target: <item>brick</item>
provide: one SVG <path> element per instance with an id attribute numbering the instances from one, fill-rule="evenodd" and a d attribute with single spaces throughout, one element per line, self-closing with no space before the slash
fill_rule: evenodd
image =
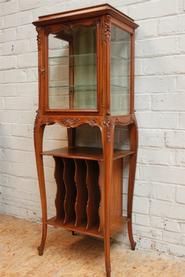
<path id="1" fill-rule="evenodd" d="M 175 151 L 168 149 L 164 149 L 158 148 L 160 149 L 153 148 L 153 150 L 150 146 L 150 148 L 146 148 L 144 149 L 140 148 L 139 151 L 139 162 L 148 164 L 152 164 L 165 165 L 165 164 L 174 165 L 176 164 L 175 157 Z"/>
<path id="2" fill-rule="evenodd" d="M 125 1 L 125 3 L 126 5 L 137 4 L 139 3 L 149 1 L 147 0 L 129 0 Z M 112 3 L 114 3 L 114 0 L 112 0 Z M 115 1 L 118 3 L 119 5 L 119 1 Z M 120 1 L 120 3 L 123 3 L 121 0 Z"/>
<path id="3" fill-rule="evenodd" d="M 179 38 L 179 47 L 181 52 L 184 53 L 185 51 L 185 36 L 183 35 L 182 34 Z"/>
<path id="4" fill-rule="evenodd" d="M 10 14 L 12 15 L 8 15 L 3 18 L 4 19 L 3 24 L 3 28 L 8 28 L 13 27 L 18 25 L 18 18 L 17 14 Z"/>
<path id="5" fill-rule="evenodd" d="M 33 139 L 31 138 L 14 137 L 11 136 L 7 136 L 4 138 L 1 137 L 0 146 L 2 148 L 7 148 L 11 149 L 20 150 L 20 146 L 22 150 L 29 151 L 33 151 Z"/>
<path id="6" fill-rule="evenodd" d="M 185 255 L 185 247 L 180 245 L 178 245 L 170 244 L 169 247 L 169 254 L 174 255 L 180 257 L 184 257 Z"/>
<path id="7" fill-rule="evenodd" d="M 25 98 L 21 97 L 6 97 L 5 100 L 5 108 L 9 110 L 32 110 L 33 108 L 33 104 L 30 98 L 30 97 Z"/>
<path id="8" fill-rule="evenodd" d="M 33 22 L 33 16 L 31 11 L 25 11 L 27 12 L 23 12 L 19 13 L 18 22 L 17 20 L 17 25 L 22 25 L 29 24 Z"/>
<path id="9" fill-rule="evenodd" d="M 139 146 L 144 146 L 159 147 L 163 147 L 164 145 L 164 131 L 159 130 L 155 130 L 149 129 L 151 130 L 144 129 L 140 129 L 139 132 Z"/>
<path id="10" fill-rule="evenodd" d="M 6 42 L 2 44 L 2 49 L 3 55 L 16 55 L 20 54 L 31 51 L 30 44 L 29 40 L 20 40 L 18 41 Z"/>
<path id="11" fill-rule="evenodd" d="M 183 75 L 178 75 L 177 78 L 177 91 L 181 91 L 184 92 L 185 80 L 185 76 Z"/>
<path id="12" fill-rule="evenodd" d="M 185 113 L 180 113 L 179 116 L 179 128 L 181 129 L 185 129 Z"/>
<path id="13" fill-rule="evenodd" d="M 13 56 L 9 57 L 11 56 L 3 56 L 1 57 L 0 58 L 0 70 L 5 69 L 5 70 L 7 69 L 11 69 L 16 68 L 17 64 L 17 57 Z"/>
<path id="14" fill-rule="evenodd" d="M 144 182 L 140 181 L 136 181 L 135 184 L 134 195 L 137 196 L 148 197 L 149 199 L 151 192 L 151 187 L 149 183 L 142 181 Z"/>
<path id="15" fill-rule="evenodd" d="M 172 203 L 164 201 L 156 200 L 152 200 L 150 209 L 151 215 L 153 215 L 161 217 L 166 217 L 177 220 L 185 220 L 184 205 L 181 205 L 176 203 Z"/>
<path id="16" fill-rule="evenodd" d="M 38 62 L 38 58 L 36 54 L 37 53 L 28 53 L 30 54 L 26 54 L 18 55 L 18 64 L 19 68 L 28 67 L 30 67 L 37 66 Z"/>
<path id="17" fill-rule="evenodd" d="M 160 254 L 162 253 L 169 254 L 169 247 L 167 243 L 166 242 L 156 241 L 153 243 L 154 247 L 153 247 L 155 250 L 156 251 Z"/>
<path id="18" fill-rule="evenodd" d="M 134 212 L 145 214 L 148 214 L 149 210 L 149 199 L 145 198 L 141 197 L 143 198 L 135 196 L 134 198 L 133 209 Z"/>
<path id="19" fill-rule="evenodd" d="M 177 184 L 184 184 L 184 168 L 165 165 L 166 166 L 152 165 L 140 165 L 139 168 L 139 176 L 145 181 L 160 182 L 164 183 Z"/>
<path id="20" fill-rule="evenodd" d="M 34 82 L 38 81 L 38 71 L 37 67 L 31 68 L 27 67 L 24 71 L 26 74 L 28 83 L 29 82 Z"/>
<path id="21" fill-rule="evenodd" d="M 3 156 L 5 161 L 13 162 L 17 162 L 18 161 L 18 157 L 19 157 L 19 161 L 26 161 L 28 163 L 34 164 L 35 162 L 35 158 L 34 153 L 27 151 L 17 150 L 3 149 Z"/>
<path id="22" fill-rule="evenodd" d="M 164 222 L 164 229 L 168 231 L 176 232 L 180 232 L 180 223 L 177 221 L 169 219 L 165 219 Z"/>
<path id="23" fill-rule="evenodd" d="M 2 83 L 10 83 L 25 82 L 27 79 L 27 75 L 25 70 L 21 69 L 10 69 L 12 70 L 3 71 L 2 74 Z M 0 78 L 1 80 L 1 76 Z"/>
<path id="24" fill-rule="evenodd" d="M 138 241 L 137 239 L 137 243 L 136 247 L 139 249 L 143 249 L 146 250 L 146 249 L 148 250 L 152 248 L 153 247 L 153 243 L 152 239 L 146 238 L 141 238 L 140 236 Z"/>
<path id="25" fill-rule="evenodd" d="M 148 226 L 150 226 L 150 219 L 149 215 L 137 214 L 136 212 L 135 217 L 135 223 L 139 225 Z"/>
<path id="26" fill-rule="evenodd" d="M 40 6 L 42 6 L 42 1 L 40 0 L 30 0 L 24 1 L 26 0 L 20 0 L 19 2 L 20 10 L 28 10 L 36 8 Z"/>
<path id="27" fill-rule="evenodd" d="M 167 131 L 165 137 L 165 142 L 167 147 L 176 148 L 185 148 L 185 132 L 183 131 Z"/>
<path id="28" fill-rule="evenodd" d="M 160 94 L 153 96 L 152 95 L 151 102 L 152 110 L 167 111 L 184 111 L 185 95 L 185 93 L 176 93 L 172 94 Z"/>
<path id="29" fill-rule="evenodd" d="M 46 140 L 44 143 L 44 149 L 55 149 L 59 148 L 66 147 L 67 144 L 66 141 L 60 140 L 61 141 L 57 140 Z"/>
<path id="30" fill-rule="evenodd" d="M 142 21 L 138 20 L 137 22 L 139 26 L 139 27 L 136 33 L 136 41 L 140 39 L 154 37 L 156 37 L 158 33 L 158 20 L 156 19 L 151 19 L 149 20 L 140 20 Z M 136 47 L 136 53 L 137 55 L 137 51 L 138 51 Z"/>
<path id="31" fill-rule="evenodd" d="M 30 123 L 30 125 L 26 124 L 12 124 L 12 134 L 13 136 L 28 137 L 32 138 L 33 134 L 33 127 Z"/>
<path id="32" fill-rule="evenodd" d="M 185 204 L 185 187 L 177 187 L 176 190 L 176 201 L 179 203 Z"/>
<path id="33" fill-rule="evenodd" d="M 145 227 L 147 226 L 135 225 L 134 223 L 134 231 L 137 235 L 137 236 L 146 238 L 157 239 L 161 240 L 162 238 L 162 231 L 160 230 L 155 229 L 150 227 L 151 228 Z"/>
<path id="34" fill-rule="evenodd" d="M 0 15 L 1 16 L 17 12 L 19 8 L 18 1 L 19 0 L 13 0 L 9 1 L 5 1 L 5 2 L 1 4 Z"/>
<path id="35" fill-rule="evenodd" d="M 163 38 L 160 38 L 148 39 L 136 41 L 136 57 L 150 57 L 174 54 L 180 53 L 179 42 L 178 38 L 174 37 L 170 37 L 166 38 L 167 37 Z"/>
<path id="36" fill-rule="evenodd" d="M 182 238 L 182 234 L 180 234 L 176 232 L 163 231 L 163 240 L 170 243 L 177 243 L 177 241 L 179 241 L 179 245 Z"/>
<path id="37" fill-rule="evenodd" d="M 16 28 L 8 28 L 10 29 L 5 29 L 1 31 L 0 40 L 0 42 L 2 42 L 15 41 L 16 39 Z"/>
<path id="38" fill-rule="evenodd" d="M 148 1 L 137 5 L 133 5 L 129 7 L 129 15 L 134 18 L 138 20 L 138 19 L 142 19 L 165 16 L 166 15 L 172 15 L 177 13 L 178 11 L 178 1 L 176 0 L 169 0 L 168 3 L 168 5 L 166 5 L 166 2 L 156 1 Z"/>
<path id="39" fill-rule="evenodd" d="M 155 93 L 162 93 L 175 92 L 177 87 L 176 84 L 176 79 L 179 77 L 173 76 L 137 76 L 136 79 L 135 85 L 135 89 L 136 93 L 148 94 Z"/>
<path id="40" fill-rule="evenodd" d="M 177 113 L 157 112 L 136 112 L 137 116 L 138 124 L 140 128 L 163 128 L 161 129 L 177 128 L 178 124 L 178 115 Z"/>
<path id="41" fill-rule="evenodd" d="M 167 201 L 174 201 L 175 199 L 175 190 L 176 190 L 174 185 L 165 184 L 157 183 L 152 183 L 152 189 L 151 196 L 153 199 L 157 199 Z"/>
<path id="42" fill-rule="evenodd" d="M 53 140 L 51 139 L 58 140 L 56 139 L 61 140 L 66 140 L 67 138 L 67 133 L 66 128 L 61 128 L 63 127 L 56 125 L 52 125 L 54 126 L 48 126 L 50 127 L 46 128 L 45 133 L 45 138 L 48 139 Z"/>
<path id="43" fill-rule="evenodd" d="M 29 40 L 30 44 L 30 49 L 34 52 L 36 52 L 38 50 L 37 41 L 35 37 L 34 38 L 30 38 Z"/>
<path id="44" fill-rule="evenodd" d="M 177 34 L 184 33 L 185 29 L 185 16 L 183 13 L 182 15 L 178 15 L 162 18 L 160 19 L 159 24 L 159 33 L 160 35 Z"/>
<path id="45" fill-rule="evenodd" d="M 10 123 L 9 125 L 6 121 L 6 123 L 0 123 L 0 136 L 3 136 L 1 137 L 6 136 L 10 136 L 12 132 L 12 127 Z"/>
<path id="46" fill-rule="evenodd" d="M 14 110 L 10 110 L 9 109 L 8 114 L 6 110 L 0 110 L 1 123 L 5 123 L 6 124 L 11 123 L 15 123 L 19 122 L 21 124 L 33 124 L 35 117 L 35 113 L 34 115 L 33 111 L 26 111 L 22 110 L 20 111 Z"/>
<path id="47" fill-rule="evenodd" d="M 11 173 L 14 175 L 22 177 L 31 178 L 35 178 L 36 180 L 37 176 L 36 167 L 35 163 L 33 164 L 27 164 L 27 166 L 25 166 L 25 162 L 21 162 L 17 163 L 18 162 L 14 163 L 11 163 Z"/>
<path id="48" fill-rule="evenodd" d="M 156 216 L 150 215 L 150 222 L 152 227 L 159 229 L 164 229 L 164 223 L 165 225 L 164 220 L 161 216 Z"/>
<path id="49" fill-rule="evenodd" d="M 36 39 L 37 34 L 35 30 L 34 26 L 33 26 L 30 24 L 26 25 L 25 25 L 17 27 L 17 39 L 22 39 L 31 38 L 35 37 Z"/>
<path id="50" fill-rule="evenodd" d="M 176 149 L 176 161 L 177 165 L 181 166 L 185 166 L 185 149 Z"/>
<path id="51" fill-rule="evenodd" d="M 135 106 L 137 111 L 143 111 L 150 110 L 151 102 L 150 96 L 148 95 L 139 95 L 135 97 Z"/>
<path id="52" fill-rule="evenodd" d="M 16 85 L 16 89 L 17 95 L 24 97 L 25 97 L 25 95 L 27 96 L 31 96 L 34 100 L 35 98 L 35 96 L 37 101 L 38 96 L 38 83 L 36 82 L 29 82 L 31 83 L 25 82 L 27 83 L 23 82 L 25 83 L 17 83 Z"/>
<path id="53" fill-rule="evenodd" d="M 4 109 L 5 105 L 4 103 L 4 99 L 0 97 L 0 109 Z"/>
<path id="54" fill-rule="evenodd" d="M 184 67 L 185 60 L 185 56 L 183 55 L 176 55 L 178 56 L 173 55 L 171 56 L 166 56 L 158 57 L 146 58 L 140 61 L 141 65 L 140 66 L 140 70 L 142 75 L 153 75 L 170 74 L 174 74 L 181 73 L 179 74 L 185 73 L 185 65 Z"/>

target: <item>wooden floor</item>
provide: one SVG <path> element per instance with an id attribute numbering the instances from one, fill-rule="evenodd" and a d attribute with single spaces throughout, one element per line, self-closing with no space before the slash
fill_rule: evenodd
<path id="1" fill-rule="evenodd" d="M 37 224 L 7 216 L 0 215 L 0 277 L 76 277 L 104 277 L 104 266 L 103 245 L 101 240 L 85 237 L 80 235 L 76 236 L 72 236 L 70 232 L 59 229 L 50 228 L 44 256 L 38 257 L 36 249 L 39 243 L 41 226 Z M 149 255 L 143 252 L 139 251 L 134 252 L 128 249 L 124 245 L 117 243 L 112 243 L 112 277 L 148 277 L 152 276 L 163 277 L 185 277 L 185 264 L 183 259 L 173 259 Z"/>

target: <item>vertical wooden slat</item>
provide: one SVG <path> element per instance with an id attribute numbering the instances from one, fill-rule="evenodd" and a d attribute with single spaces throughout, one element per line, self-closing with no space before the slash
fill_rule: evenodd
<path id="1" fill-rule="evenodd" d="M 86 212 L 87 210 L 87 224 L 86 229 L 89 229 L 93 227 L 97 227 L 98 230 L 99 224 L 99 214 L 98 214 L 100 198 L 100 194 L 98 184 L 99 169 L 98 164 L 96 161 L 86 160 L 87 170 L 87 179 L 86 179 L 88 191 L 88 198 Z"/>
<path id="2" fill-rule="evenodd" d="M 86 183 L 86 165 L 85 160 L 75 159 L 75 180 L 77 192 L 76 200 L 75 205 L 75 209 L 76 217 L 75 226 L 79 226 L 87 222 L 87 216 L 86 211 L 87 199 L 88 195 Z"/>
<path id="3" fill-rule="evenodd" d="M 98 182 L 100 193 L 100 197 L 99 212 L 98 210 L 99 216 L 99 226 L 98 231 L 101 233 L 103 233 L 104 227 L 104 215 L 103 210 L 104 204 L 103 193 L 104 175 L 103 166 L 103 162 L 100 161 L 98 162 L 99 166 L 99 175 Z"/>
<path id="4" fill-rule="evenodd" d="M 55 178 L 57 186 L 56 199 L 55 198 L 56 214 L 56 218 L 60 220 L 62 219 L 63 221 L 65 213 L 64 212 L 64 208 L 65 190 L 65 185 L 63 179 L 63 171 L 64 167 L 62 159 L 57 157 L 54 157 L 55 163 Z"/>
<path id="5" fill-rule="evenodd" d="M 65 215 L 64 220 L 64 224 L 68 223 L 75 222 L 75 210 L 76 192 L 76 188 L 74 180 L 75 168 L 74 160 L 72 159 L 63 159 L 64 165 L 64 173 L 63 177 L 65 185 L 66 195 L 65 193 L 64 208 Z"/>

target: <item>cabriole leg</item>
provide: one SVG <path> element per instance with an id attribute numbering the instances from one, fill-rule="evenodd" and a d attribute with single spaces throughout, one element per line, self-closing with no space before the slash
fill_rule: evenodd
<path id="1" fill-rule="evenodd" d="M 44 175 L 43 158 L 41 154 L 42 150 L 43 142 L 43 136 L 45 125 L 41 124 L 39 121 L 39 117 L 37 116 L 35 121 L 34 130 L 34 141 L 35 151 L 37 170 L 38 178 L 40 194 L 41 199 L 42 219 L 42 236 L 40 246 L 38 247 L 38 251 L 39 255 L 43 255 L 44 248 L 47 235 L 47 204 L 46 197 L 45 182 Z"/>
<path id="2" fill-rule="evenodd" d="M 131 150 L 135 152 L 133 153 L 135 154 L 131 155 L 129 162 L 129 173 L 128 192 L 127 208 L 128 226 L 128 234 L 132 250 L 135 250 L 136 242 L 135 242 L 133 237 L 132 222 L 132 215 L 133 199 L 134 187 L 136 168 L 137 157 L 138 139 L 138 133 L 136 120 L 130 127 L 130 138 Z"/>
<path id="3" fill-rule="evenodd" d="M 110 193 L 110 189 L 112 177 L 113 154 L 114 140 L 114 126 L 110 120 L 109 119 L 105 119 L 101 132 L 102 132 L 102 139 L 104 158 L 104 171 L 103 194 L 102 196 L 104 201 L 103 200 L 104 205 L 103 209 L 104 217 L 104 244 L 105 258 L 106 276 L 109 277 L 111 276 L 111 271 L 110 250 L 110 197 L 111 197 Z"/>

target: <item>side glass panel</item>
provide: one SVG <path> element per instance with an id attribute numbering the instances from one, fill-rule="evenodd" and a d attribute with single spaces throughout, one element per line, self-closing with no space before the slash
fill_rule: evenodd
<path id="1" fill-rule="evenodd" d="M 112 25 L 111 30 L 111 64 L 110 75 L 111 81 L 110 79 L 111 103 L 111 107 L 110 107 L 112 115 L 124 115 L 129 114 L 130 110 L 130 35 L 129 33 L 114 25 Z"/>
<path id="2" fill-rule="evenodd" d="M 96 26 L 70 25 L 66 25 L 61 28 L 60 32 L 53 34 L 49 34 L 48 41 L 49 56 L 48 59 L 49 74 L 48 79 L 48 94 L 49 109 L 65 109 L 76 110 L 97 109 L 97 69 L 96 63 L 97 59 L 96 52 Z"/>

